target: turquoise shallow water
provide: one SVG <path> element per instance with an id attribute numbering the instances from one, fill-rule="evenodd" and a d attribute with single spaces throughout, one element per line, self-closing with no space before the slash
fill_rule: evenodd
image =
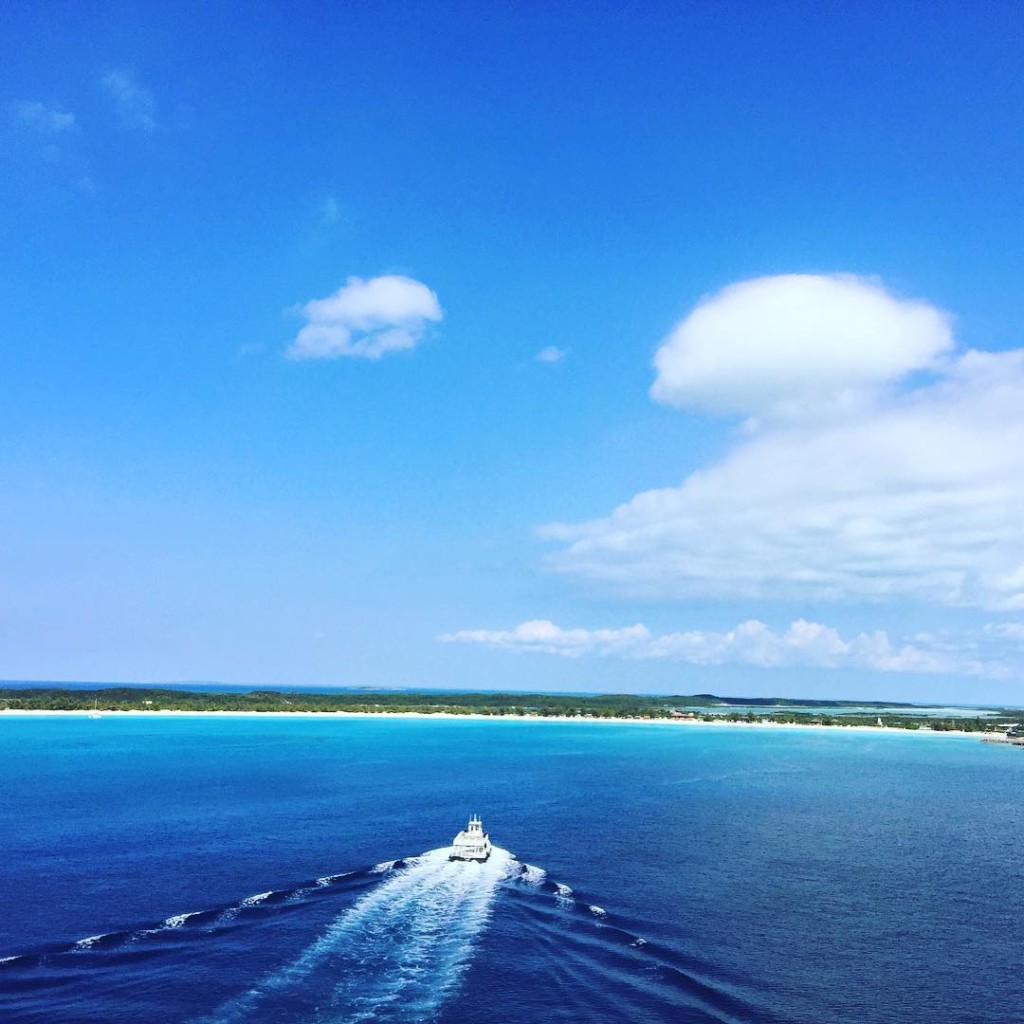
<path id="1" fill-rule="evenodd" d="M 1018 841 L 1024 822 L 1024 752 L 961 738 L 928 735 L 537 722 L 106 717 L 0 719 L 0 862 L 3 868 L 0 962 L 0 1018 L 12 1021 L 523 1021 L 1008 1021 L 1024 1019 L 1019 921 L 1024 887 Z M 497 856 L 484 872 L 434 855 L 474 811 L 482 813 L 495 841 L 519 860 Z"/>

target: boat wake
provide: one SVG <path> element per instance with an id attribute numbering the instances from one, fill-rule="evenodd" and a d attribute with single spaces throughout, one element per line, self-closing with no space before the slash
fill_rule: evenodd
<path id="1" fill-rule="evenodd" d="M 450 846 L 418 856 L 310 880 L 288 889 L 261 891 L 229 905 L 174 915 L 157 922 L 0 959 L 0 1018 L 25 1024 L 125 1024 L 141 1020 L 173 1020 L 204 1024 L 355 1024 L 365 1022 L 482 1024 L 494 1018 L 489 1006 L 494 992 L 513 994 L 517 1019 L 553 1022 L 643 1020 L 654 1022 L 766 1022 L 745 982 L 638 933 L 647 926 L 626 921 L 539 869 L 494 846 L 488 861 L 449 861 Z M 87 980 L 90 995 L 87 1010 L 74 995 Z"/>
<path id="2" fill-rule="evenodd" d="M 450 848 L 445 847 L 405 861 L 403 867 L 377 866 L 390 876 L 336 918 L 322 934 L 290 962 L 265 977 L 242 996 L 228 1002 L 206 1020 L 209 1024 L 223 1024 L 260 1019 L 279 1021 L 313 1019 L 320 1024 L 367 1021 L 431 1021 L 459 981 L 490 914 L 497 886 L 521 867 L 508 852 L 495 847 L 487 863 L 449 862 Z"/>

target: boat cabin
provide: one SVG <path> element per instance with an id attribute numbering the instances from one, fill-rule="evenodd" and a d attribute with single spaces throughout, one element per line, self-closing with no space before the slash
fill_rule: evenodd
<path id="1" fill-rule="evenodd" d="M 486 861 L 490 855 L 492 847 L 489 836 L 483 829 L 481 818 L 475 814 L 469 821 L 465 830 L 459 832 L 454 839 L 449 860 L 470 861 Z"/>

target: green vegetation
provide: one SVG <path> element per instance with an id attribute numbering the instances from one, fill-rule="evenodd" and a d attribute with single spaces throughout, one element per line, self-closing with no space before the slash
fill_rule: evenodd
<path id="1" fill-rule="evenodd" d="M 496 715 L 531 717 L 567 716 L 593 718 L 660 719 L 697 716 L 705 721 L 768 722 L 783 724 L 817 724 L 838 727 L 861 725 L 917 730 L 985 732 L 1008 726 L 1024 727 L 1024 713 L 1008 709 L 994 716 L 948 719 L 931 718 L 921 709 L 907 704 L 725 698 L 707 694 L 665 697 L 634 695 L 559 695 L 512 693 L 435 693 L 407 691 L 353 691 L 341 693 L 295 693 L 260 689 L 241 694 L 140 687 L 109 687 L 88 689 L 40 688 L 0 689 L 0 708 L 43 711 L 63 710 L 150 711 L 357 712 L 366 713 L 399 712 Z M 835 714 L 845 708 L 871 708 L 870 714 Z M 729 707 L 746 709 L 728 711 Z"/>

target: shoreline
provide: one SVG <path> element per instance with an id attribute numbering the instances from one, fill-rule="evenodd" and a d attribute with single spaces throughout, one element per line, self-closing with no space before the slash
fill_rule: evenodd
<path id="1" fill-rule="evenodd" d="M 97 714 L 100 718 L 165 718 L 170 717 L 193 718 L 288 718 L 359 719 L 364 720 L 377 719 L 498 721 L 535 723 L 550 722 L 565 724 L 608 724 L 673 727 L 688 727 L 811 730 L 829 732 L 864 732 L 878 734 L 898 734 L 982 738 L 996 734 L 958 730 L 910 729 L 869 725 L 833 725 L 749 721 L 705 721 L 701 719 L 673 718 L 641 719 L 635 718 L 556 716 L 462 714 L 414 712 L 281 711 L 193 710 L 135 710 L 95 711 L 91 709 L 61 710 L 9 709 L 0 709 L 0 718 L 51 717 L 71 716 L 85 719 Z"/>

